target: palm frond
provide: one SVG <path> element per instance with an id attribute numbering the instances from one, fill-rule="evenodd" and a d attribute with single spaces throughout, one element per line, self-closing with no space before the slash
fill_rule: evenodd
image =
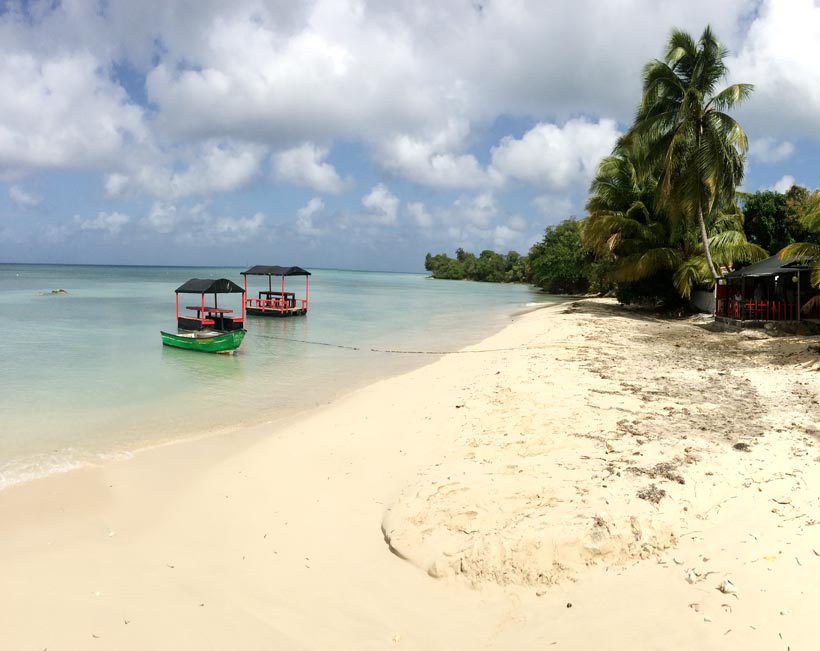
<path id="1" fill-rule="evenodd" d="M 815 192 L 809 199 L 807 209 L 801 218 L 801 222 L 808 231 L 820 232 L 820 193 Z"/>
<path id="2" fill-rule="evenodd" d="M 717 111 L 724 111 L 730 109 L 746 100 L 750 96 L 754 89 L 754 85 L 745 83 L 734 84 L 729 86 L 712 97 L 708 105 L 713 105 Z"/>
<path id="3" fill-rule="evenodd" d="M 709 238 L 709 246 L 715 262 L 720 265 L 731 266 L 738 260 L 743 261 L 756 262 L 764 259 L 769 256 L 765 249 L 755 244 L 748 242 L 744 233 L 737 230 L 727 230 Z"/>
<path id="4" fill-rule="evenodd" d="M 802 262 L 810 262 L 816 260 L 820 260 L 820 244 L 801 242 L 789 244 L 777 253 L 782 260 L 793 258 Z"/>
<path id="5" fill-rule="evenodd" d="M 711 278 L 705 258 L 702 256 L 695 256 L 684 261 L 678 266 L 673 275 L 673 284 L 680 295 L 687 299 L 691 297 L 691 293 L 694 287 L 707 281 Z"/>
<path id="6" fill-rule="evenodd" d="M 677 268 L 681 260 L 680 252 L 672 248 L 656 248 L 618 259 L 609 276 L 616 282 L 634 282 L 648 277 L 662 270 L 673 270 Z"/>

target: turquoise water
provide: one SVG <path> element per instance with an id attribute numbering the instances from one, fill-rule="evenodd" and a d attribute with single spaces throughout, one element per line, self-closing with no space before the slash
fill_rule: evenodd
<path id="1" fill-rule="evenodd" d="M 174 331 L 174 289 L 190 278 L 230 278 L 241 285 L 240 269 L 214 268 L 69 266 L 0 264 L 0 311 L 5 325 L 0 347 L 0 488 L 54 472 L 125 455 L 143 447 L 237 426 L 275 420 L 322 403 L 373 380 L 416 367 L 436 359 L 431 355 L 384 353 L 371 350 L 448 351 L 473 343 L 504 326 L 510 316 L 532 303 L 558 300 L 527 287 L 433 280 L 419 274 L 311 270 L 309 315 L 287 319 L 246 317 L 247 337 L 235 355 L 210 355 L 161 346 L 160 329 Z M 289 278 L 285 289 L 304 296 L 304 278 Z M 224 295 L 219 304 L 239 311 L 240 295 Z M 249 295 L 265 288 L 266 278 L 250 278 Z"/>

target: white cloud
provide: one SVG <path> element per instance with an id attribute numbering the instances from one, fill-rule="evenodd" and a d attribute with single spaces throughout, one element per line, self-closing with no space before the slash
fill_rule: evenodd
<path id="1" fill-rule="evenodd" d="M 406 210 L 409 216 L 414 223 L 421 228 L 431 228 L 434 224 L 434 218 L 424 205 L 422 202 L 411 202 L 406 205 Z"/>
<path id="2" fill-rule="evenodd" d="M 792 142 L 786 141 L 779 141 L 770 137 L 765 137 L 754 140 L 750 142 L 748 154 L 750 158 L 765 163 L 770 163 L 779 162 L 788 159 L 794 152 L 795 148 Z"/>
<path id="3" fill-rule="evenodd" d="M 0 104 L 0 170 L 42 168 L 91 168 L 115 163 L 127 142 L 141 142 L 146 136 L 142 109 L 129 102 L 125 92 L 104 75 L 102 63 L 89 54 L 76 54 L 51 57 L 39 57 L 29 52 L 3 49 L 0 45 L 0 85 L 3 89 L 3 100 Z"/>
<path id="4" fill-rule="evenodd" d="M 755 84 L 755 90 L 742 111 L 743 123 L 768 133 L 787 135 L 809 134 L 816 139 L 820 129 L 820 73 L 815 63 L 820 57 L 820 6 L 810 0 L 762 0 L 742 45 L 729 63 L 733 80 Z"/>
<path id="5" fill-rule="evenodd" d="M 488 192 L 484 192 L 470 198 L 460 197 L 454 201 L 451 216 L 457 221 L 463 223 L 468 223 L 483 228 L 487 227 L 498 213 L 498 206 L 494 195 Z"/>
<path id="6" fill-rule="evenodd" d="M 524 218 L 519 215 L 513 215 L 508 222 L 508 226 L 512 231 L 522 232 L 526 230 L 529 226 L 527 222 Z"/>
<path id="7" fill-rule="evenodd" d="M 144 224 L 159 233 L 171 233 L 176 227 L 178 218 L 176 206 L 161 202 L 155 202 L 152 207 L 148 215 L 142 220 Z"/>
<path id="8" fill-rule="evenodd" d="M 74 218 L 75 223 L 80 230 L 84 231 L 88 230 L 93 231 L 102 231 L 111 236 L 117 235 L 121 231 L 124 226 L 130 222 L 130 216 L 117 212 L 108 213 L 100 211 L 94 219 L 83 219 L 78 216 Z"/>
<path id="9" fill-rule="evenodd" d="M 361 203 L 368 211 L 362 216 L 363 220 L 374 224 L 387 225 L 392 225 L 396 223 L 397 219 L 397 214 L 400 201 L 384 184 L 380 183 L 371 189 L 369 193 L 363 197 Z"/>
<path id="10" fill-rule="evenodd" d="M 352 179 L 342 180 L 333 166 L 327 163 L 323 162 L 328 153 L 327 148 L 321 148 L 312 143 L 308 142 L 297 147 L 275 154 L 272 161 L 273 173 L 273 178 L 278 181 L 307 186 L 319 192 L 337 194 L 351 187 Z"/>
<path id="11" fill-rule="evenodd" d="M 493 245 L 493 249 L 497 251 L 502 252 L 510 246 L 520 241 L 521 239 L 521 233 L 506 225 L 499 225 L 494 228 L 492 237 Z"/>
<path id="12" fill-rule="evenodd" d="M 41 197 L 28 192 L 16 185 L 14 185 L 9 188 L 9 196 L 12 202 L 21 207 L 35 207 L 41 203 Z"/>
<path id="13" fill-rule="evenodd" d="M 440 250 L 454 251 L 457 247 L 462 247 L 477 254 L 488 247 L 500 251 L 515 250 L 525 253 L 538 237 L 531 233 L 532 227 L 521 215 L 507 213 L 492 193 L 484 192 L 476 195 L 459 197 L 448 206 L 429 209 L 418 201 L 407 204 L 407 212 L 419 228 L 421 233 Z"/>
<path id="14" fill-rule="evenodd" d="M 120 195 L 125 192 L 129 184 L 129 178 L 127 175 L 116 173 L 111 173 L 105 180 L 104 184 L 106 195 L 110 197 L 115 197 Z"/>
<path id="15" fill-rule="evenodd" d="M 492 151 L 493 166 L 505 175 L 525 181 L 539 188 L 556 191 L 585 186 L 591 181 L 602 158 L 610 154 L 620 134 L 614 120 L 602 119 L 596 123 L 583 119 L 571 119 L 561 127 L 553 124 L 539 123 L 520 139 L 505 137 Z"/>
<path id="16" fill-rule="evenodd" d="M 194 195 L 204 195 L 217 192 L 230 192 L 246 187 L 256 178 L 266 151 L 262 146 L 231 141 L 208 141 L 179 152 L 177 157 L 185 168 L 179 171 L 173 167 L 160 164 L 153 160 L 147 162 L 138 160 L 131 163 L 132 169 L 125 173 L 112 173 L 106 178 L 105 186 L 107 194 L 112 197 L 132 192 L 144 192 L 166 201 L 174 200 Z"/>
<path id="17" fill-rule="evenodd" d="M 321 198 L 314 197 L 304 206 L 297 211 L 296 222 L 296 230 L 299 234 L 307 236 L 315 236 L 323 234 L 323 230 L 318 228 L 314 225 L 313 218 L 324 209 L 325 205 Z"/>
<path id="18" fill-rule="evenodd" d="M 172 203 L 157 201 L 152 206 L 150 211 L 141 221 L 142 226 L 152 231 L 171 236 L 174 241 L 187 245 L 205 247 L 220 244 L 242 243 L 261 240 L 265 234 L 266 219 L 264 213 L 258 212 L 249 217 L 215 216 L 209 212 L 209 202 L 201 202 L 188 207 L 180 207 Z"/>
<path id="19" fill-rule="evenodd" d="M 541 215 L 546 218 L 548 223 L 554 224 L 574 216 L 578 215 L 572 202 L 567 196 L 549 194 L 537 195 L 532 201 L 532 204 Z"/>
<path id="20" fill-rule="evenodd" d="M 446 129 L 430 137 L 416 136 L 405 134 L 392 135 L 380 141 L 375 151 L 376 159 L 382 167 L 396 174 L 420 184 L 438 188 L 477 188 L 492 183 L 495 179 L 488 171 L 484 170 L 473 155 L 452 153 L 451 148 L 458 148 L 469 132 L 469 128 L 466 124 L 456 125 L 451 120 Z"/>
<path id="21" fill-rule="evenodd" d="M 265 218 L 262 213 L 258 212 L 251 217 L 219 217 L 212 220 L 208 227 L 208 232 L 210 236 L 220 242 L 246 242 L 257 238 L 263 230 L 265 222 Z"/>
<path id="22" fill-rule="evenodd" d="M 784 193 L 788 191 L 795 183 L 795 178 L 790 175 L 785 175 L 774 184 L 771 189 L 775 191 L 780 193 Z"/>
<path id="23" fill-rule="evenodd" d="M 692 0 L 682 3 L 635 0 L 605 4 L 598 0 L 485 2 L 321 0 L 278 2 L 204 0 L 119 2 L 89 0 L 14 2 L 0 12 L 0 179 L 46 193 L 54 177 L 45 176 L 30 185 L 23 178 L 42 169 L 90 170 L 102 174 L 106 196 L 119 198 L 117 210 L 141 216 L 140 225 L 176 241 L 185 229 L 219 224 L 225 238 L 265 238 L 252 201 L 276 201 L 294 190 L 281 186 L 266 193 L 248 192 L 236 200 L 251 217 L 213 217 L 211 203 L 189 208 L 184 199 L 237 191 L 273 181 L 304 186 L 323 196 L 343 192 L 354 185 L 335 168 L 337 151 L 346 153 L 343 174 L 354 174 L 366 196 L 358 210 L 317 197 L 290 217 L 291 227 L 305 234 L 348 230 L 362 248 L 372 233 L 394 236 L 391 226 L 403 219 L 423 237 L 434 236 L 483 248 L 527 232 L 539 212 L 550 224 L 577 213 L 598 159 L 608 154 L 620 128 L 630 123 L 640 92 L 640 67 L 660 55 L 673 25 L 699 36 L 705 17 L 731 50 L 731 81 L 750 81 L 758 87 L 736 115 L 753 141 L 750 156 L 756 182 L 763 162 L 795 161 L 794 149 L 820 133 L 820 5 L 810 0 Z M 503 204 L 510 195 L 523 216 L 510 216 Z M 230 213 L 230 198 L 215 197 L 214 203 Z M 808 179 L 808 169 L 785 170 Z M 401 190 L 404 207 L 387 186 Z M 55 226 L 54 238 L 67 235 Z M 360 150 L 370 159 L 356 161 Z M 270 175 L 261 171 L 270 159 Z"/>

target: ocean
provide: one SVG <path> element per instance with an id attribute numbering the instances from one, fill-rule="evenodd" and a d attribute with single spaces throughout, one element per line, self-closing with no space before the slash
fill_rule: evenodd
<path id="1" fill-rule="evenodd" d="M 174 332 L 175 288 L 190 278 L 228 278 L 241 285 L 240 268 L 83 266 L 0 264 L 0 314 L 6 324 L 0 346 L 0 489 L 53 473 L 127 456 L 141 448 L 293 416 L 368 383 L 433 361 L 440 353 L 457 350 L 501 329 L 511 316 L 536 304 L 562 300 L 526 286 L 435 280 L 420 274 L 311 269 L 308 316 L 281 319 L 247 316 L 243 346 L 233 355 L 211 355 L 161 346 L 160 329 Z M 293 277 L 286 280 L 286 289 L 304 297 L 304 277 Z M 240 295 L 220 295 L 220 306 L 240 310 Z M 265 277 L 248 277 L 249 296 L 266 287 Z"/>

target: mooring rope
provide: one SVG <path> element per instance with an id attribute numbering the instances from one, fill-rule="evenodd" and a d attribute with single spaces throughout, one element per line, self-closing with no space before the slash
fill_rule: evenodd
<path id="1" fill-rule="evenodd" d="M 502 352 L 543 348 L 543 346 L 521 346 L 501 348 L 470 350 L 439 351 L 425 350 L 407 350 L 375 348 L 375 347 L 366 348 L 333 343 L 300 339 L 263 334 L 254 334 L 254 337 L 259 337 L 335 348 L 356 351 L 366 351 L 378 353 L 395 354 L 436 355 L 465 354 Z"/>

